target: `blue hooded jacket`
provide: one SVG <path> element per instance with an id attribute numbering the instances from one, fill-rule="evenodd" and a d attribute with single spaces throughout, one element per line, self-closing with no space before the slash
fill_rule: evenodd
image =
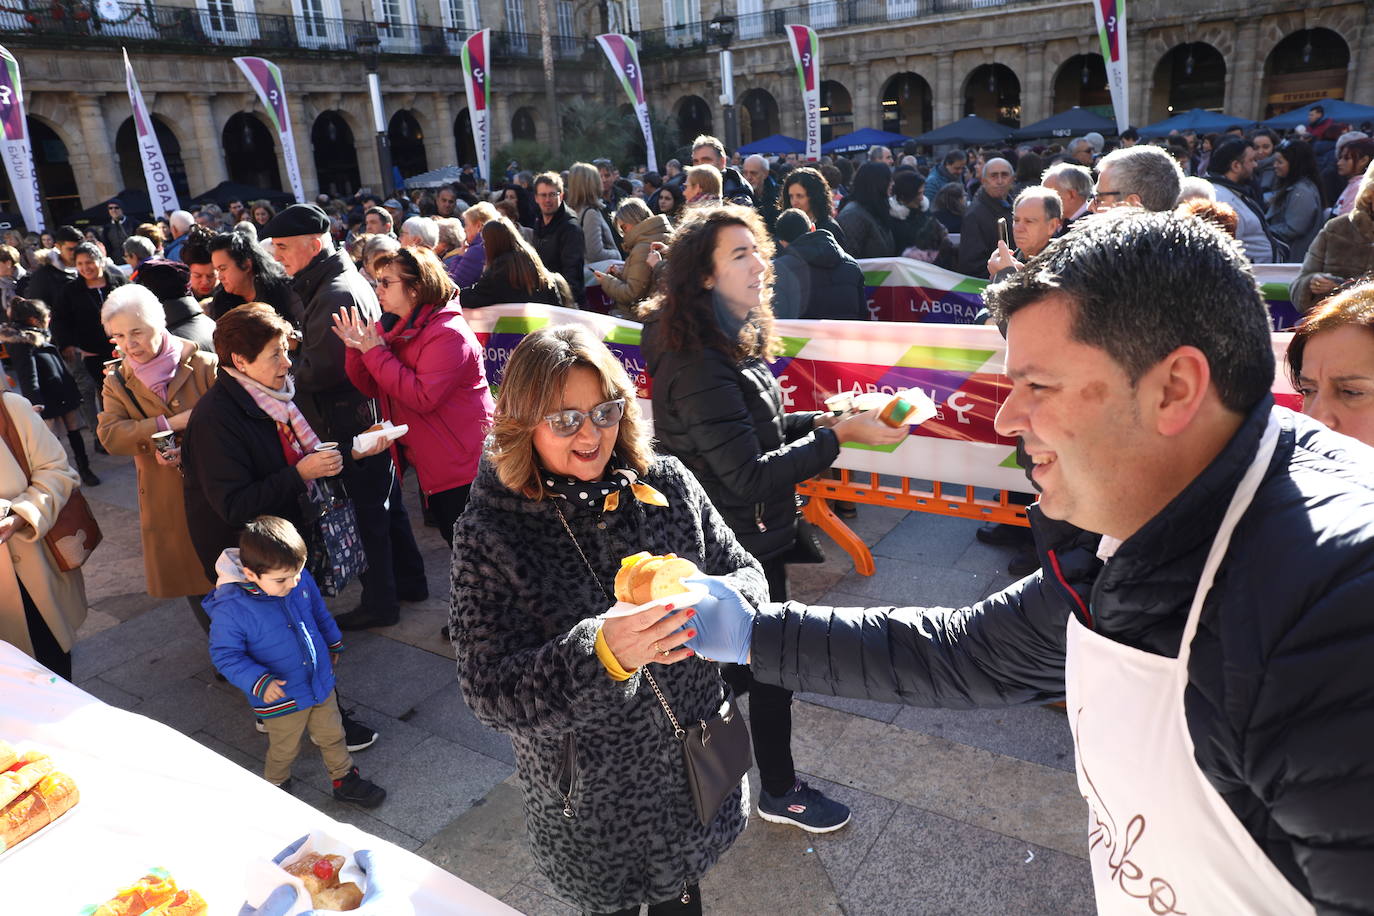
<path id="1" fill-rule="evenodd" d="M 300 583 L 285 597 L 268 596 L 245 579 L 237 548 L 226 549 L 216 564 L 217 588 L 204 600 L 204 608 L 211 618 L 209 649 L 214 665 L 228 681 L 245 693 L 259 718 L 269 718 L 304 710 L 324 702 L 336 684 L 329 655 L 343 650 L 341 631 L 325 606 L 312 576 L 303 569 Z M 270 704 L 262 696 L 274 679 L 285 679 L 284 696 Z"/>

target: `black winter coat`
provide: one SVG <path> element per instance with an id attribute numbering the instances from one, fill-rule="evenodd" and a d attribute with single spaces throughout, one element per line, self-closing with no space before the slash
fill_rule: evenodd
<path id="1" fill-rule="evenodd" d="M 766 361 L 754 357 L 740 362 L 713 347 L 694 352 L 663 351 L 659 345 L 658 317 L 649 317 L 644 326 L 642 345 L 652 389 L 656 441 L 662 450 L 680 459 L 695 475 L 742 544 L 757 558 L 765 561 L 786 551 L 795 542 L 796 485 L 828 468 L 839 455 L 839 442 L 830 429 L 813 429 L 816 412 L 784 413 L 781 390 Z"/>
<path id="2" fill-rule="evenodd" d="M 546 225 L 541 214 L 534 227 L 534 247 L 546 269 L 551 272 L 561 274 L 567 281 L 574 300 L 579 306 L 585 302 L 585 238 L 580 224 L 570 209 L 564 204 Z"/>
<path id="3" fill-rule="evenodd" d="M 46 330 L 3 324 L 0 328 L 0 343 L 4 344 L 9 360 L 9 365 L 18 382 L 22 394 L 30 403 L 44 406 L 43 419 L 57 419 L 80 407 L 82 398 L 76 382 Z"/>
<path id="4" fill-rule="evenodd" d="M 93 289 L 87 286 L 84 279 L 79 276 L 69 281 L 62 289 L 55 304 L 48 303 L 52 311 L 51 326 L 54 341 L 59 350 L 74 346 L 107 360 L 113 357 L 114 347 L 104 329 L 100 319 L 101 308 L 108 294 L 128 281 L 118 272 L 106 267 L 104 274 L 106 284 L 103 288 Z"/>
<path id="5" fill-rule="evenodd" d="M 195 343 L 198 349 L 205 352 L 214 353 L 213 336 L 216 325 L 214 320 L 204 314 L 198 302 L 189 295 L 179 298 L 162 300 L 168 331 L 175 336 Z"/>
<path id="6" fill-rule="evenodd" d="M 826 230 L 814 230 L 799 237 L 780 250 L 774 258 L 774 293 L 772 305 L 775 315 L 780 318 L 869 320 L 864 274 L 857 261 L 844 250 Z"/>
<path id="7" fill-rule="evenodd" d="M 1283 427 L 1275 456 L 1253 502 L 1240 522 L 1205 604 L 1190 656 L 1185 711 L 1198 766 L 1280 871 L 1322 914 L 1374 913 L 1374 649 L 1374 451 L 1305 417 L 1276 408 Z M 1268 398 L 1250 414 L 1224 451 L 1166 508 L 1120 546 L 1105 567 L 1094 555 L 1100 537 L 1029 511 L 1044 569 L 970 608 L 842 609 L 768 604 L 754 622 L 752 665 L 756 678 L 798 690 L 951 708 L 1038 703 L 1063 697 L 1066 623 L 1071 614 L 1103 636 L 1145 651 L 1174 658 L 1206 554 L 1237 485 L 1252 459 L 1272 405 Z"/>
<path id="8" fill-rule="evenodd" d="M 497 257 L 492 265 L 484 271 L 473 285 L 460 291 L 459 298 L 463 308 L 475 308 L 499 304 L 522 303 L 538 303 L 573 308 L 577 306 L 557 284 L 552 288 L 533 290 L 523 290 L 509 283 L 503 259 L 510 259 L 509 253 Z"/>
<path id="9" fill-rule="evenodd" d="M 762 571 L 736 541 L 691 475 L 673 458 L 658 458 L 643 479 L 666 496 L 668 507 L 647 506 L 627 495 L 614 512 L 598 513 L 563 500 L 525 498 L 502 486 L 491 464 L 481 465 L 466 510 L 455 529 L 451 627 L 463 696 L 480 721 L 511 736 L 525 802 L 527 830 L 535 862 L 560 894 L 588 911 L 605 912 L 676 898 L 685 883 L 696 883 L 743 830 L 748 804 L 738 789 L 726 799 L 712 823 L 702 826 L 691 803 L 680 745 L 663 710 L 641 672 L 622 682 L 611 680 L 595 653 L 596 634 L 622 558 L 638 551 L 674 552 L 695 562 L 708 575 L 725 576 L 754 604 L 768 595 Z M 714 717 L 723 696 L 717 665 L 695 657 L 651 672 L 680 722 Z M 557 503 L 576 538 L 575 546 L 553 506 Z"/>
<path id="10" fill-rule="evenodd" d="M 255 283 L 256 300 L 271 306 L 295 328 L 300 329 L 304 322 L 304 308 L 300 298 L 296 293 L 290 280 L 258 279 Z M 210 318 L 217 322 L 225 313 L 247 301 L 243 297 L 230 293 L 221 286 L 217 286 L 213 294 L 208 312 Z"/>
<path id="11" fill-rule="evenodd" d="M 239 532 L 248 520 L 267 513 L 287 519 L 301 531 L 304 521 L 299 499 L 306 494 L 306 485 L 294 468 L 288 465 L 274 421 L 256 403 L 239 382 L 220 370 L 215 383 L 194 407 L 183 437 L 182 463 L 186 512 L 192 543 L 210 581 L 215 581 L 214 565 L 223 550 L 237 545 Z"/>
<path id="12" fill-rule="evenodd" d="M 999 237 L 998 219 L 1005 218 L 1010 231 L 1013 213 L 1010 201 L 1006 199 L 999 200 L 980 190 L 964 215 L 961 224 L 957 266 L 958 272 L 976 278 L 987 278 L 987 260 L 996 248 Z"/>
<path id="13" fill-rule="evenodd" d="M 64 288 L 76 275 L 73 270 L 57 267 L 49 263 L 40 263 L 33 271 L 29 272 L 16 288 L 17 293 L 22 297 L 41 301 L 54 311 L 59 307 L 59 299 Z"/>

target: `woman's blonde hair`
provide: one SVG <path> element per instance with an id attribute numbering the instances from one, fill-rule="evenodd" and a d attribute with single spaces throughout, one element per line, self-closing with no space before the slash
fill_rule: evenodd
<path id="1" fill-rule="evenodd" d="M 587 207 L 596 206 L 600 198 L 602 185 L 599 169 L 592 165 L 584 162 L 576 162 L 569 169 L 565 202 L 575 212 Z"/>
<path id="2" fill-rule="evenodd" d="M 466 223 L 470 223 L 478 230 L 489 221 L 497 218 L 499 214 L 491 203 L 483 201 L 467 208 L 464 212 L 462 217 Z"/>
<path id="3" fill-rule="evenodd" d="M 571 369 L 581 366 L 598 374 L 605 399 L 624 398 L 626 403 L 614 451 L 626 465 L 643 477 L 652 463 L 651 441 L 638 405 L 636 389 L 618 357 L 582 325 L 565 325 L 543 328 L 527 335 L 511 354 L 503 372 L 487 454 L 503 486 L 534 501 L 546 498 L 533 439 L 534 431 L 545 417 L 562 408 L 560 400 Z"/>
<path id="4" fill-rule="evenodd" d="M 1354 208 L 1374 218 L 1374 160 L 1366 170 L 1359 186 Z"/>

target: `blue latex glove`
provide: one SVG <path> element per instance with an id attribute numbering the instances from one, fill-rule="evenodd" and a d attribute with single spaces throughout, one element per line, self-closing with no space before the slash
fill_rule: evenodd
<path id="1" fill-rule="evenodd" d="M 733 586 L 723 579 L 702 575 L 683 580 L 689 584 L 700 584 L 708 589 L 709 594 L 694 605 L 697 613 L 686 626 L 697 629 L 697 635 L 685 644 L 701 656 L 714 661 L 741 664 L 747 664 L 752 636 L 754 608 Z"/>
<path id="2" fill-rule="evenodd" d="M 413 908 L 408 899 L 397 899 L 386 896 L 377 878 L 370 850 L 359 850 L 354 855 L 354 860 L 358 867 L 367 877 L 367 889 L 360 905 L 354 912 L 361 916 L 413 916 Z M 296 902 L 297 892 L 293 885 L 284 884 L 273 891 L 260 907 L 254 908 L 245 903 L 239 912 L 239 916 L 284 916 Z M 288 857 L 297 851 L 308 837 L 303 836 L 274 856 L 273 861 L 279 865 Z M 315 911 L 306 911 L 302 916 L 311 916 Z"/>

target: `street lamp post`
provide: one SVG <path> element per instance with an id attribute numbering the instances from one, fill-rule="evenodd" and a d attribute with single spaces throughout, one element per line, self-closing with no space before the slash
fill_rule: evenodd
<path id="1" fill-rule="evenodd" d="M 733 82 L 732 55 L 729 46 L 735 34 L 736 21 L 735 17 L 727 15 L 723 12 L 708 23 L 711 41 L 720 47 L 719 53 L 722 87 L 720 98 L 724 127 L 724 142 L 728 151 L 734 153 L 739 147 L 739 134 Z"/>
<path id="2" fill-rule="evenodd" d="M 379 168 L 381 172 L 379 194 L 385 199 L 391 195 L 392 161 L 389 144 L 388 127 L 382 100 L 378 71 L 380 59 L 380 40 L 374 25 L 355 38 L 355 47 L 367 71 L 367 79 L 373 112 Z"/>

